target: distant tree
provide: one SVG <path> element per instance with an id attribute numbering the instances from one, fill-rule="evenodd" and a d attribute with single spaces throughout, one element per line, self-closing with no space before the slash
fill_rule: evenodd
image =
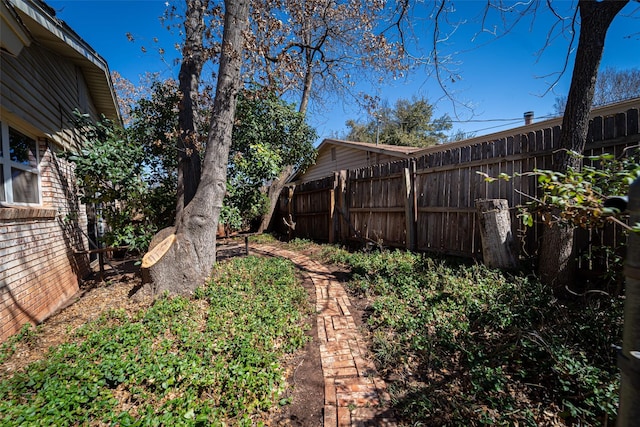
<path id="1" fill-rule="evenodd" d="M 141 97 L 140 93 L 140 87 L 135 85 L 124 77 L 117 71 L 114 71 L 110 74 L 112 79 L 117 98 L 118 104 L 123 122 L 126 127 L 131 123 L 131 111 L 132 107 L 137 101 Z"/>
<path id="2" fill-rule="evenodd" d="M 631 98 L 640 97 L 640 68 L 636 68 L 621 70 L 617 70 L 612 67 L 607 67 L 599 72 L 596 87 L 594 98 L 594 105 L 598 106 L 620 101 Z"/>
<path id="3" fill-rule="evenodd" d="M 635 68 L 620 70 L 611 67 L 607 67 L 599 72 L 596 84 L 593 102 L 593 106 L 601 106 L 637 97 L 640 97 L 640 68 Z M 568 96 L 564 95 L 556 98 L 554 106 L 554 111 L 559 115 L 565 114 L 564 113 Z"/>
<path id="4" fill-rule="evenodd" d="M 375 143 L 376 142 L 380 142 L 379 137 L 379 121 L 374 119 L 363 123 L 352 119 L 348 119 L 345 124 L 349 130 L 345 135 L 340 136 L 340 139 L 355 141 Z"/>
<path id="5" fill-rule="evenodd" d="M 475 137 L 476 133 L 474 132 L 466 132 L 461 129 L 459 129 L 456 131 L 451 135 L 447 138 L 447 142 L 456 142 Z"/>
<path id="6" fill-rule="evenodd" d="M 387 107 L 378 108 L 375 114 L 375 118 L 363 123 L 352 120 L 345 122 L 349 130 L 346 138 L 350 140 L 374 143 L 420 147 L 432 146 L 447 141 L 447 133 L 452 127 L 451 118 L 447 115 L 433 119 L 433 107 L 426 99 L 414 97 L 412 100 L 402 99 L 397 100 L 393 108 Z"/>
<path id="7" fill-rule="evenodd" d="M 566 95 L 556 96 L 553 107 L 555 115 L 561 116 L 565 113 L 564 112 L 566 105 L 567 97 L 565 96 Z"/>

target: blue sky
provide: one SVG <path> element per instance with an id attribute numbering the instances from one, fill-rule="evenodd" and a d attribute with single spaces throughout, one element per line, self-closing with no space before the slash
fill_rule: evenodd
<path id="1" fill-rule="evenodd" d="M 461 120 L 473 120 L 454 123 L 454 128 L 481 135 L 521 125 L 524 111 L 534 111 L 537 118 L 552 114 L 556 95 L 567 94 L 573 62 L 553 91 L 543 96 L 554 76 L 543 77 L 561 70 L 567 51 L 567 42 L 565 37 L 556 38 L 542 55 L 535 55 L 545 44 L 546 36 L 552 17 L 543 6 L 533 22 L 531 18 L 524 19 L 508 36 L 498 39 L 486 32 L 478 33 L 480 26 L 476 18 L 485 2 L 473 0 L 453 2 L 457 10 L 451 18 L 467 19 L 446 45 L 442 45 L 443 53 L 453 53 L 455 61 L 456 82 L 449 85 L 457 100 L 473 105 L 473 111 L 457 108 Z M 153 0 L 137 1 L 113 0 L 50 0 L 46 2 L 57 11 L 57 16 L 65 21 L 100 54 L 107 60 L 112 71 L 117 71 L 136 84 L 140 75 L 148 71 L 157 72 L 166 77 L 177 76 L 177 67 L 162 60 L 153 47 L 162 47 L 168 52 L 167 58 L 175 58 L 179 53 L 172 47 L 179 38 L 164 27 L 159 19 L 166 7 L 164 1 Z M 623 69 L 640 67 L 640 3 L 632 1 L 615 19 L 608 33 L 602 65 Z M 430 75 L 431 68 L 420 68 L 412 71 L 405 79 L 387 82 L 381 87 L 372 87 L 363 83 L 357 89 L 379 96 L 393 104 L 396 99 L 422 95 L 435 104 L 437 117 L 443 114 L 455 115 L 451 101 L 442 98 L 442 91 Z M 309 122 L 318 129 L 320 139 L 342 133 L 345 129 L 344 122 L 349 118 L 366 120 L 366 116 L 354 106 L 330 100 L 325 111 L 312 110 L 309 115 Z M 429 48 L 428 43 L 432 36 L 429 12 L 424 4 L 432 4 L 425 0 L 412 12 L 413 31 L 419 47 Z M 566 14 L 576 5 L 570 1 L 554 1 L 553 5 Z M 127 32 L 135 37 L 135 44 L 127 39 Z M 142 52 L 142 45 L 148 52 Z"/>

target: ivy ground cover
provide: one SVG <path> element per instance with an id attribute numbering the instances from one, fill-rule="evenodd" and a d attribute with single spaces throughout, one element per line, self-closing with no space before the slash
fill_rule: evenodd
<path id="1" fill-rule="evenodd" d="M 366 321 L 372 337 L 372 350 L 379 370 L 390 384 L 392 403 L 402 424 L 409 426 L 551 426 L 568 425 L 595 426 L 614 425 L 617 408 L 619 376 L 613 346 L 621 343 L 623 298 L 601 293 L 579 296 L 567 301 L 560 301 L 532 275 L 525 272 L 505 273 L 476 264 L 400 251 L 349 252 L 336 247 L 326 246 L 321 249 L 322 259 L 348 268 L 351 272 L 350 288 L 368 314 Z"/>
<path id="2" fill-rule="evenodd" d="M 9 375 L 3 373 L 0 379 L 0 425 L 260 425 L 268 409 L 287 402 L 281 397 L 285 386 L 280 360 L 283 356 L 301 347 L 307 339 L 303 319 L 309 312 L 306 291 L 297 283 L 293 264 L 283 259 L 247 257 L 234 259 L 217 267 L 210 282 L 197 290 L 195 298 L 162 298 L 149 308 L 132 314 L 122 310 L 111 310 L 76 331 L 70 342 L 51 348 L 46 358 Z M 3 352 L 10 352 L 11 343 L 2 347 Z"/>

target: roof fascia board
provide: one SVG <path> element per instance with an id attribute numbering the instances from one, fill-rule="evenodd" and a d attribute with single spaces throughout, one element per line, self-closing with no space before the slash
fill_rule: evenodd
<path id="1" fill-rule="evenodd" d="M 332 139 L 324 139 L 318 148 L 318 152 L 325 144 L 329 144 L 336 145 L 346 147 L 363 151 L 367 151 L 377 153 L 386 154 L 392 156 L 405 158 L 409 158 L 414 157 L 414 155 L 418 150 L 407 152 L 398 151 L 385 149 L 378 146 L 372 144 L 370 145 L 354 144 L 349 141 L 340 140 Z M 406 147 L 407 149 L 412 148 L 410 147 Z"/>
<path id="2" fill-rule="evenodd" d="M 105 60 L 92 49 L 85 41 L 72 31 L 64 26 L 59 20 L 52 16 L 38 4 L 31 0 L 8 0 L 18 9 L 30 17 L 49 32 L 65 43 L 89 61 L 101 69 L 106 72 L 108 68 Z"/>
<path id="3" fill-rule="evenodd" d="M 0 17 L 2 21 L 2 25 L 0 29 L 1 41 L 1 46 L 11 54 L 15 56 L 19 54 L 23 47 L 28 47 L 31 43 L 31 39 L 26 28 L 15 13 L 12 7 L 3 0 L 0 3 Z"/>

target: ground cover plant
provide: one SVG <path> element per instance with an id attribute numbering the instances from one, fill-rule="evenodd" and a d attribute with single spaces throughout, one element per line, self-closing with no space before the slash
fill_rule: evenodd
<path id="1" fill-rule="evenodd" d="M 475 264 L 398 251 L 351 252 L 326 245 L 321 256 L 325 261 L 345 266 L 351 270 L 350 290 L 366 299 L 368 307 L 367 324 L 372 336 L 372 349 L 378 368 L 391 384 L 392 401 L 400 419 L 408 425 L 614 425 L 619 381 L 612 345 L 620 343 L 622 327 L 622 299 L 595 293 L 572 301 L 559 301 L 534 277 L 526 274 L 504 273 Z"/>
<path id="2" fill-rule="evenodd" d="M 75 331 L 72 341 L 50 349 L 46 358 L 12 374 L 0 373 L 0 425 L 260 425 L 268 410 L 286 402 L 282 395 L 285 384 L 280 361 L 283 356 L 301 347 L 307 339 L 303 319 L 309 312 L 306 291 L 296 283 L 294 264 L 283 259 L 247 257 L 233 259 L 216 267 L 212 281 L 197 290 L 194 298 L 163 298 L 147 309 L 131 314 L 123 310 L 111 310 Z"/>

